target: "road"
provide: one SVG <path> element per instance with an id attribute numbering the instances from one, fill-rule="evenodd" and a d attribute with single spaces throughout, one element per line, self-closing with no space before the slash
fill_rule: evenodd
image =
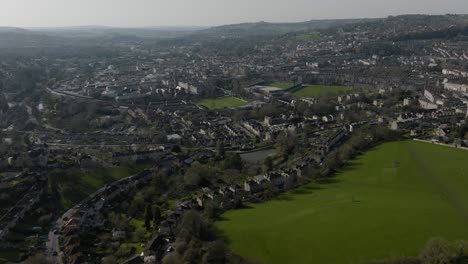
<path id="1" fill-rule="evenodd" d="M 179 102 L 173 101 L 165 101 L 164 103 L 160 104 L 152 104 L 148 105 L 134 104 L 124 103 L 106 100 L 103 100 L 81 95 L 68 92 L 58 91 L 49 88 L 45 88 L 47 92 L 53 95 L 64 97 L 76 98 L 97 102 L 101 102 L 109 104 L 114 104 L 118 106 L 131 107 L 139 107 L 148 109 L 152 109 L 156 110 L 164 106 L 168 107 L 173 106 L 186 105 L 196 107 L 196 104 L 182 100 L 178 101 Z"/>
<path id="2" fill-rule="evenodd" d="M 54 263 L 64 264 L 63 263 L 62 258 L 58 254 L 60 251 L 58 243 L 58 238 L 56 234 L 54 234 L 53 230 L 51 230 L 48 235 L 48 241 L 46 242 L 47 254 L 53 262 Z M 54 256 L 54 252 L 57 252 L 57 256 Z"/>
<path id="3" fill-rule="evenodd" d="M 75 206 L 70 209 L 60 216 L 56 221 L 53 228 L 49 232 L 48 236 L 48 240 L 46 243 L 46 251 L 47 255 L 51 258 L 54 264 L 63 264 L 63 253 L 60 249 L 59 242 L 59 235 L 54 233 L 54 229 L 60 231 L 65 223 L 63 219 L 67 218 L 68 219 L 79 210 Z M 79 203 L 77 204 L 83 204 L 92 197 L 101 192 L 105 189 L 107 185 L 102 187 L 98 190 L 90 195 Z M 138 174 L 129 175 L 129 176 L 114 182 L 114 183 L 124 181 L 129 178 L 133 177 Z M 58 252 L 56 256 L 54 256 L 54 252 Z"/>
<path id="4" fill-rule="evenodd" d="M 73 208 L 66 212 L 55 222 L 54 226 L 49 232 L 48 236 L 48 240 L 46 243 L 47 255 L 50 257 L 54 264 L 63 264 L 63 254 L 60 249 L 58 239 L 58 234 L 54 234 L 54 230 L 60 230 L 64 223 L 62 218 L 69 217 L 77 210 Z M 56 254 L 58 255 L 54 256 L 54 252 L 58 253 Z"/>
<path id="5" fill-rule="evenodd" d="M 45 142 L 46 144 L 50 146 L 61 147 L 68 147 L 66 148 L 73 147 L 108 147 L 113 148 L 113 147 L 117 148 L 122 147 L 130 147 L 134 146 L 139 147 L 141 146 L 146 147 L 164 147 L 166 148 L 173 145 L 165 144 L 167 145 L 157 144 L 77 144 L 57 143 Z"/>

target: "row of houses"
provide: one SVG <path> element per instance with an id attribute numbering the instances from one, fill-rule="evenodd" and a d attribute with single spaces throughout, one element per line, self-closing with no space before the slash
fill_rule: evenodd
<path id="1" fill-rule="evenodd" d="M 418 128 L 425 128 L 437 126 L 439 124 L 450 123 L 454 121 L 458 121 L 462 120 L 468 116 L 466 109 L 460 108 L 443 108 L 443 109 L 421 112 L 401 113 L 395 120 L 391 120 L 389 124 L 390 129 L 395 130 L 410 130 Z"/>
<path id="2" fill-rule="evenodd" d="M 0 242 L 8 235 L 9 231 L 13 228 L 22 220 L 26 213 L 32 209 L 35 204 L 39 201 L 45 190 L 47 185 L 47 179 L 41 175 L 32 173 L 27 176 L 29 177 L 33 177 L 37 180 L 35 184 L 26 192 L 24 196 L 11 207 L 3 214 L 0 217 Z"/>
<path id="3" fill-rule="evenodd" d="M 80 234 L 85 230 L 89 230 L 93 228 L 101 227 L 105 224 L 101 214 L 104 209 L 112 206 L 112 203 L 122 197 L 132 189 L 147 184 L 150 179 L 151 171 L 147 170 L 137 174 L 107 185 L 93 194 L 69 211 L 70 215 L 64 218 L 65 222 L 60 229 L 60 233 L 63 243 L 60 244 L 61 250 L 61 256 L 65 259 L 66 263 L 72 264 L 85 262 L 85 258 L 80 240 Z"/>

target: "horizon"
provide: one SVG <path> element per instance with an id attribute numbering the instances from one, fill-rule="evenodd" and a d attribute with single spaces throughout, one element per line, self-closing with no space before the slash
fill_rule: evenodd
<path id="1" fill-rule="evenodd" d="M 245 0 L 231 1 L 202 0 L 195 2 L 188 0 L 175 0 L 170 2 L 162 0 L 139 0 L 135 1 L 121 0 L 83 0 L 79 2 L 71 0 L 46 0 L 40 1 L 18 0 L 4 0 L 0 12 L 0 26 L 26 28 L 45 28 L 80 27 L 92 25 L 123 28 L 180 27 L 208 27 L 244 23 L 253 23 L 261 21 L 267 21 L 271 23 L 292 23 L 305 21 L 331 19 L 382 18 L 406 14 L 425 14 L 429 15 L 468 14 L 468 6 L 464 0 L 447 0 L 442 6 L 437 0 L 397 0 L 390 2 L 383 0 L 338 0 L 322 1 L 292 0 L 286 3 L 279 0 L 263 0 L 249 1 Z"/>
<path id="2" fill-rule="evenodd" d="M 100 28 L 107 29 L 166 29 L 175 28 L 173 29 L 181 28 L 190 29 L 188 28 L 199 29 L 217 27 L 240 24 L 253 24 L 258 23 L 281 24 L 290 24 L 307 22 L 312 21 L 337 20 L 368 19 L 385 19 L 390 17 L 407 16 L 442 16 L 447 15 L 464 16 L 468 16 L 468 13 L 443 13 L 437 14 L 415 13 L 404 13 L 398 14 L 385 16 L 367 17 L 354 17 L 332 18 L 315 18 L 306 20 L 294 21 L 267 21 L 261 20 L 253 21 L 249 21 L 227 24 L 199 25 L 159 25 L 125 26 L 117 26 L 101 24 L 89 24 L 71 25 L 67 25 L 33 26 L 26 26 L 4 25 L 0 25 L 0 28 L 14 28 L 30 30 L 53 29 L 77 29 L 75 30 L 84 29 L 96 29 Z"/>

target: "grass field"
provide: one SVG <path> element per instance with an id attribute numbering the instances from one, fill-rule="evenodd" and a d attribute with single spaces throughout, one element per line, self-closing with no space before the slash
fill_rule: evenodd
<path id="1" fill-rule="evenodd" d="M 50 173 L 50 177 L 54 177 L 57 180 L 59 197 L 58 206 L 64 210 L 70 208 L 91 194 L 107 184 L 137 173 L 147 168 L 150 164 L 142 164 L 140 165 L 136 165 L 132 167 L 123 166 L 119 167 L 112 167 L 103 169 L 83 170 L 74 170 L 65 172 L 60 170 L 55 170 Z"/>
<path id="2" fill-rule="evenodd" d="M 352 87 L 344 86 L 330 86 L 316 85 L 312 85 L 303 88 L 293 93 L 293 96 L 300 97 L 318 97 L 322 96 L 343 94 L 352 90 L 353 89 Z"/>
<path id="3" fill-rule="evenodd" d="M 225 96 L 227 97 L 223 97 L 214 99 L 205 99 L 198 102 L 198 105 L 204 106 L 210 109 L 234 108 L 237 107 L 242 106 L 247 104 L 248 103 L 244 100 L 243 100 L 236 97 Z"/>
<path id="4" fill-rule="evenodd" d="M 293 84 L 291 83 L 272 83 L 267 86 L 279 88 L 282 89 L 287 89 L 293 86 Z"/>
<path id="5" fill-rule="evenodd" d="M 319 35 L 318 35 L 314 33 L 304 33 L 295 36 L 289 39 L 287 42 L 288 45 L 297 45 L 298 43 L 314 41 L 320 38 Z"/>
<path id="6" fill-rule="evenodd" d="M 417 256 L 425 243 L 432 237 L 443 237 L 450 240 L 468 239 L 468 151 L 411 141 L 384 144 L 368 152 L 351 163 L 327 183 L 307 185 L 281 196 L 277 199 L 269 202 L 254 205 L 250 208 L 226 212 L 215 225 L 225 236 L 234 252 L 259 263 L 360 263 L 368 261 L 407 256 Z"/>

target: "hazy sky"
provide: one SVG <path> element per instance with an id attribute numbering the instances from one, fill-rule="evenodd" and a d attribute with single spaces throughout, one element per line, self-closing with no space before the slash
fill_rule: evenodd
<path id="1" fill-rule="evenodd" d="M 0 0 L 0 26 L 14 26 L 25 27 L 95 25 L 120 26 L 126 27 L 145 26 L 194 25 L 200 26 L 228 24 L 244 22 L 269 21 L 273 22 L 302 21 L 314 19 L 333 18 L 380 17 L 391 15 L 421 13 L 425 14 L 468 13 L 468 0 Z"/>

